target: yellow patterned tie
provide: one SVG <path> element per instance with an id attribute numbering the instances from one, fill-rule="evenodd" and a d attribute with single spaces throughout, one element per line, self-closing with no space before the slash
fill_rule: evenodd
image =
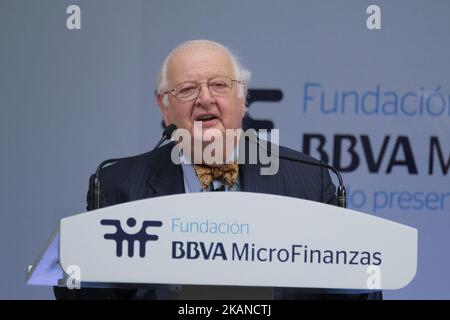
<path id="1" fill-rule="evenodd" d="M 206 190 L 213 180 L 218 179 L 222 181 L 226 186 L 231 187 L 235 185 L 238 174 L 238 164 L 235 162 L 231 164 L 226 164 L 220 167 L 212 167 L 200 165 L 194 165 L 195 170 L 202 187 L 202 190 Z"/>

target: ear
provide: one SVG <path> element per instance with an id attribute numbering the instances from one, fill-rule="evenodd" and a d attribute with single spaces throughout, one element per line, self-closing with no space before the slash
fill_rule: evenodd
<path id="1" fill-rule="evenodd" d="M 247 84 L 248 83 L 245 83 L 241 86 L 243 86 L 242 91 L 243 89 L 242 104 L 242 117 L 246 117 L 245 116 L 247 110 L 246 101 L 248 91 Z"/>
<path id="2" fill-rule="evenodd" d="M 169 123 L 168 120 L 168 107 L 165 106 L 163 102 L 163 96 L 159 94 L 157 94 L 156 97 L 157 103 L 160 110 L 163 116 L 164 122 L 167 127 Z"/>

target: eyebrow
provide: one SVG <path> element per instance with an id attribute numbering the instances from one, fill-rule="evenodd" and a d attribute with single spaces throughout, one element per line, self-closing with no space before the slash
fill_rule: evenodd
<path id="1" fill-rule="evenodd" d="M 232 79 L 234 78 L 229 75 L 224 73 L 216 73 L 209 75 L 206 79 L 206 80 L 217 77 L 230 77 L 228 78 Z M 185 80 L 181 80 L 174 85 L 186 82 L 198 82 L 199 80 L 192 79 L 188 79 L 186 78 Z"/>

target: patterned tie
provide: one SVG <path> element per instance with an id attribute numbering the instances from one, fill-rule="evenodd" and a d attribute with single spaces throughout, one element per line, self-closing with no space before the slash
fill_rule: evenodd
<path id="1" fill-rule="evenodd" d="M 237 179 L 238 173 L 238 164 L 235 162 L 231 164 L 226 164 L 220 167 L 212 167 L 200 165 L 194 165 L 195 170 L 202 187 L 202 190 L 206 190 L 213 180 L 218 179 L 222 181 L 226 186 L 231 187 L 235 184 Z"/>

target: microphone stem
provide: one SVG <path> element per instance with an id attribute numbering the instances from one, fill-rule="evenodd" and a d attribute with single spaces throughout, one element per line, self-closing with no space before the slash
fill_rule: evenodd
<path id="1" fill-rule="evenodd" d="M 308 161 L 304 161 L 300 159 L 291 159 L 302 163 L 324 167 L 332 171 L 337 176 L 339 183 L 339 185 L 337 189 L 337 205 L 342 208 L 346 208 L 346 189 L 344 185 L 342 177 L 339 171 L 337 171 L 334 167 L 327 164 L 321 163 L 313 163 Z M 291 157 L 284 157 L 280 156 L 280 158 L 288 158 L 289 161 Z"/>
<path id="2" fill-rule="evenodd" d="M 95 176 L 94 183 L 94 192 L 93 205 L 93 209 L 95 210 L 100 208 L 100 180 L 96 177 Z"/>

